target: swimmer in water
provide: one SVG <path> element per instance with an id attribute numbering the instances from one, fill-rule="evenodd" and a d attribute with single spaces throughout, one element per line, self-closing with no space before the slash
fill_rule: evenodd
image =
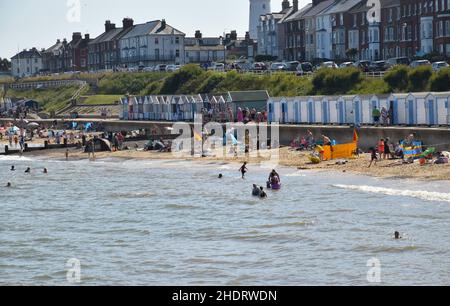
<path id="1" fill-rule="evenodd" d="M 402 237 L 401 237 L 399 232 L 397 230 L 394 234 L 396 240 L 402 239 Z"/>
<path id="2" fill-rule="evenodd" d="M 245 179 L 245 174 L 246 174 L 248 170 L 246 166 L 247 166 L 247 162 L 244 162 L 243 166 L 238 170 L 240 171 L 242 175 L 242 179 Z"/>
<path id="3" fill-rule="evenodd" d="M 26 167 L 28 168 L 25 170 L 25 173 L 30 173 L 31 172 L 31 168 L 30 167 Z"/>
<path id="4" fill-rule="evenodd" d="M 223 178 L 223 175 L 221 174 L 220 173 L 218 178 L 221 179 Z"/>
<path id="5" fill-rule="evenodd" d="M 15 166 L 14 165 L 12 166 L 11 167 L 10 171 L 15 171 Z"/>
<path id="6" fill-rule="evenodd" d="M 43 171 L 44 174 L 48 174 L 48 172 L 47 168 L 44 168 Z"/>
<path id="7" fill-rule="evenodd" d="M 252 195 L 254 196 L 258 196 L 258 198 L 261 194 L 261 191 L 260 190 L 256 184 L 254 184 L 253 186 Z"/>
<path id="8" fill-rule="evenodd" d="M 263 187 L 260 187 L 260 196 L 259 194 L 260 198 L 267 198 L 267 196 L 266 192 L 265 192 Z"/>
<path id="9" fill-rule="evenodd" d="M 7 189 L 8 188 L 12 187 L 11 183 L 9 181 L 6 185 Z"/>

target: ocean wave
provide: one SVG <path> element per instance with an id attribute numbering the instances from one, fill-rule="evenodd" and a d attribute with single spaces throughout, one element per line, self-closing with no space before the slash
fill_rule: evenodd
<path id="1" fill-rule="evenodd" d="M 338 188 L 351 190 L 360 191 L 371 193 L 383 194 L 387 195 L 396 196 L 411 197 L 421 199 L 426 201 L 430 201 L 449 202 L 450 204 L 450 193 L 433 192 L 429 191 L 397 189 L 386 188 L 370 186 L 360 185 L 362 186 L 352 185 L 346 185 L 338 184 L 333 186 Z"/>
<path id="2" fill-rule="evenodd" d="M 7 156 L 0 155 L 0 161 L 30 161 L 33 159 L 26 157 L 21 156 L 23 157 L 12 155 L 5 155 Z"/>
<path id="3" fill-rule="evenodd" d="M 153 197 L 157 194 L 150 192 L 140 192 L 132 193 L 134 192 L 129 192 L 127 193 L 114 193 L 110 194 L 109 198 L 126 198 L 133 199 L 146 198 Z"/>

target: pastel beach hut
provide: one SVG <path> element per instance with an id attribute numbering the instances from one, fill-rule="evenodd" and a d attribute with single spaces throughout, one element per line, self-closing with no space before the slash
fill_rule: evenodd
<path id="1" fill-rule="evenodd" d="M 145 97 L 142 97 L 142 96 L 138 98 L 138 106 L 136 112 L 136 119 L 139 120 L 143 120 L 144 118 L 144 105 Z"/>
<path id="2" fill-rule="evenodd" d="M 425 105 L 426 119 L 427 125 L 431 126 L 436 125 L 448 125 L 448 112 L 449 92 L 441 92 L 439 93 L 430 93 L 426 96 L 425 101 Z"/>
<path id="3" fill-rule="evenodd" d="M 352 116 L 353 124 L 358 125 L 364 124 L 363 123 L 363 117 L 364 109 L 363 104 L 364 106 L 364 101 L 369 101 L 363 99 L 365 98 L 360 95 L 356 95 L 353 99 L 352 104 Z M 369 109 L 368 105 L 367 105 L 366 109 Z"/>
<path id="4" fill-rule="evenodd" d="M 122 97 L 120 101 L 119 119 L 122 120 L 126 120 L 128 117 L 128 98 L 126 97 Z"/>
<path id="5" fill-rule="evenodd" d="M 339 124 L 353 124 L 354 122 L 353 111 L 353 100 L 355 96 L 353 95 L 344 95 L 338 97 L 335 104 L 336 112 L 336 123 Z"/>
<path id="6" fill-rule="evenodd" d="M 322 123 L 325 124 L 333 124 L 338 123 L 336 104 L 338 99 L 336 96 L 324 96 L 321 102 Z"/>
<path id="7" fill-rule="evenodd" d="M 148 96 L 144 96 L 143 99 L 143 119 L 145 120 L 149 120 L 150 118 L 150 103 L 149 98 Z"/>
<path id="8" fill-rule="evenodd" d="M 156 98 L 156 96 L 152 95 L 148 97 L 149 103 L 149 116 L 150 120 L 156 120 L 156 105 L 158 102 Z"/>
<path id="9" fill-rule="evenodd" d="M 429 125 L 428 120 L 432 118 L 431 117 L 436 117 L 431 112 L 434 112 L 434 103 L 432 103 L 431 102 L 429 111 L 430 111 L 430 118 L 427 118 L 427 98 L 430 94 L 427 92 L 419 92 L 415 93 L 411 93 L 415 102 L 414 104 L 415 108 L 415 123 L 412 124 L 421 125 Z M 434 121 L 434 119 L 431 120 Z"/>
<path id="10" fill-rule="evenodd" d="M 390 123 L 393 125 L 405 125 L 407 124 L 406 115 L 406 101 L 409 94 L 401 93 L 397 94 L 390 94 L 387 99 L 389 107 L 390 112 L 391 110 L 391 114 Z"/>
<path id="11" fill-rule="evenodd" d="M 290 114 L 289 121 L 292 123 L 298 124 L 302 122 L 301 97 L 295 97 L 290 99 L 288 108 L 290 109 L 288 110 L 292 110 Z"/>
<path id="12" fill-rule="evenodd" d="M 405 103 L 405 109 L 406 125 L 416 125 L 418 121 L 417 118 L 417 112 L 418 114 L 417 105 L 417 101 L 416 96 L 411 93 L 410 93 L 406 96 Z"/>
<path id="13" fill-rule="evenodd" d="M 317 124 L 322 123 L 322 104 L 323 96 L 312 96 L 308 98 L 307 103 L 307 123 L 312 124 Z"/>

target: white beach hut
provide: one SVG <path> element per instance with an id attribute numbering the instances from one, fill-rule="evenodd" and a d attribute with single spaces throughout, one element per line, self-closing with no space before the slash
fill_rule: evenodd
<path id="1" fill-rule="evenodd" d="M 425 98 L 424 104 L 425 110 L 426 124 L 431 126 L 436 125 L 448 125 L 448 116 L 447 118 L 448 110 L 449 92 L 443 92 L 441 93 L 428 93 Z"/>
<path id="2" fill-rule="evenodd" d="M 407 124 L 406 115 L 406 100 L 409 95 L 410 94 L 405 94 L 399 93 L 401 94 L 392 94 L 388 96 L 387 100 L 389 107 L 388 109 L 391 111 L 391 115 L 390 122 L 393 125 L 403 125 Z"/>
<path id="3" fill-rule="evenodd" d="M 337 98 L 335 106 L 336 108 L 336 114 L 337 122 L 335 123 L 342 124 L 353 124 L 354 122 L 353 107 L 353 101 L 355 97 L 354 95 L 345 95 Z"/>
<path id="4" fill-rule="evenodd" d="M 322 123 L 322 104 L 323 96 L 313 96 L 308 98 L 307 105 L 307 122 L 310 124 L 317 124 Z"/>
<path id="5" fill-rule="evenodd" d="M 363 106 L 365 101 L 368 103 L 368 100 L 363 99 L 365 98 L 359 95 L 357 95 L 353 98 L 352 105 L 352 115 L 353 123 L 356 125 L 360 125 L 364 123 L 363 120 L 363 116 L 365 108 L 369 108 L 368 105 L 364 108 Z"/>
<path id="6" fill-rule="evenodd" d="M 416 110 L 416 122 L 413 124 L 422 125 L 428 125 L 427 110 L 427 98 L 430 94 L 427 92 L 419 92 L 410 94 L 414 97 Z M 434 106 L 434 103 L 430 103 L 430 115 L 434 118 L 434 114 L 432 114 Z M 433 119 L 432 119 L 433 122 L 435 120 Z M 430 98 L 433 99 L 433 97 Z"/>

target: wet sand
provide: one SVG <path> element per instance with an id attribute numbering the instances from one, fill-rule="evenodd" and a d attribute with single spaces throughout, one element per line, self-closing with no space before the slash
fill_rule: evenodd
<path id="1" fill-rule="evenodd" d="M 310 153 L 294 151 L 289 148 L 280 148 L 279 166 L 295 167 L 300 170 L 329 171 L 347 173 L 360 174 L 383 178 L 393 178 L 427 180 L 450 180 L 450 164 L 440 165 L 427 164 L 422 166 L 418 163 L 410 164 L 403 164 L 401 160 L 386 160 L 380 161 L 369 169 L 370 159 L 370 154 L 364 154 L 352 159 L 347 159 L 348 163 L 344 165 L 339 165 L 335 163 L 338 161 L 328 161 L 315 165 L 310 162 L 308 157 Z M 236 163 L 237 169 L 239 168 L 239 164 L 245 161 L 249 163 L 249 168 L 253 164 L 258 164 L 269 161 L 260 157 L 232 157 L 214 156 L 199 158 L 184 156 L 178 157 L 171 153 L 147 152 L 142 150 L 129 150 L 114 152 L 98 152 L 95 154 L 96 160 L 108 158 L 147 160 L 170 160 L 179 159 L 200 162 L 217 162 Z M 47 150 L 25 153 L 24 156 L 35 157 L 41 157 L 47 159 L 65 160 L 65 149 L 57 149 L 55 150 Z M 79 160 L 88 159 L 88 154 L 78 149 L 69 149 L 69 160 Z"/>

